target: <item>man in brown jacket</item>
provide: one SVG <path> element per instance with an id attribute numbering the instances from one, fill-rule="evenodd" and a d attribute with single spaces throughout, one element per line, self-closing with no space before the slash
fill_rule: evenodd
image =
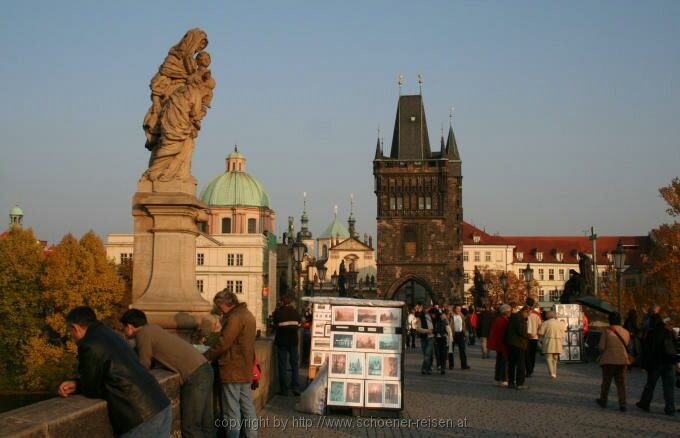
<path id="1" fill-rule="evenodd" d="M 205 353 L 205 357 L 210 361 L 218 358 L 219 372 L 219 377 L 222 383 L 223 425 L 228 426 L 227 437 L 238 437 L 242 428 L 246 437 L 257 437 L 258 421 L 252 398 L 251 384 L 255 354 L 256 325 L 254 316 L 247 308 L 245 303 L 239 303 L 237 295 L 225 289 L 217 293 L 213 301 L 224 316 L 223 325 L 220 336 L 215 346 Z"/>

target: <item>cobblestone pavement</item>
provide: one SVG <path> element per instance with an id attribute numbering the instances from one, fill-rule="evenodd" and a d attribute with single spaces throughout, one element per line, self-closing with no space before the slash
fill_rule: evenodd
<path id="1" fill-rule="evenodd" d="M 640 395 L 644 385 L 645 373 L 636 368 L 629 376 L 628 413 L 619 413 L 615 387 L 612 383 L 609 398 L 609 408 L 601 409 L 593 400 L 598 397 L 601 377 L 599 366 L 593 363 L 581 364 L 559 364 L 557 381 L 549 377 L 545 362 L 539 354 L 534 375 L 527 379 L 529 390 L 521 391 L 497 387 L 493 383 L 493 359 L 481 359 L 479 346 L 468 347 L 470 369 L 447 371 L 444 376 L 437 374 L 422 376 L 419 371 L 421 356 L 418 350 L 411 350 L 406 353 L 404 409 L 401 414 L 404 424 L 394 425 L 379 424 L 380 420 L 366 425 L 366 418 L 338 415 L 320 416 L 304 414 L 295 411 L 296 398 L 276 396 L 261 413 L 260 437 L 405 437 L 486 436 L 497 437 L 514 436 L 537 437 L 680 437 L 680 412 L 673 417 L 664 416 L 660 380 L 657 385 L 650 413 L 643 412 L 634 406 Z M 426 424 L 415 427 L 415 421 L 450 420 L 441 427 L 430 427 Z M 282 421 L 288 421 L 285 430 Z"/>

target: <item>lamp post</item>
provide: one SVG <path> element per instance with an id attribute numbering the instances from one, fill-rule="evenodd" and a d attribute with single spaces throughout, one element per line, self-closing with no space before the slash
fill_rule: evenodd
<path id="1" fill-rule="evenodd" d="M 325 265 L 325 259 L 323 262 L 319 262 L 317 266 L 317 270 L 320 282 L 320 291 L 323 292 L 323 283 L 327 271 L 327 267 Z"/>
<path id="2" fill-rule="evenodd" d="M 296 301 L 299 309 L 300 296 L 302 291 L 301 278 L 301 264 L 305 254 L 307 250 L 306 246 L 302 242 L 298 234 L 298 237 L 292 246 L 293 248 L 293 252 L 294 260 L 296 264 L 296 269 L 297 275 L 296 282 L 297 284 Z"/>
<path id="3" fill-rule="evenodd" d="M 624 269 L 625 258 L 625 254 L 623 250 L 623 243 L 619 239 L 616 250 L 613 251 L 614 264 L 617 274 L 617 278 L 618 292 L 617 290 L 618 298 L 618 312 L 621 316 L 622 306 L 622 273 Z"/>
<path id="4" fill-rule="evenodd" d="M 500 274 L 499 279 L 499 281 L 504 294 L 504 304 L 507 304 L 508 300 L 507 298 L 508 282 L 508 277 L 505 271 L 504 271 Z"/>
<path id="5" fill-rule="evenodd" d="M 533 279 L 533 270 L 528 263 L 527 266 L 524 271 L 525 281 L 526 279 L 527 285 L 527 298 L 529 297 L 531 290 L 531 283 Z"/>

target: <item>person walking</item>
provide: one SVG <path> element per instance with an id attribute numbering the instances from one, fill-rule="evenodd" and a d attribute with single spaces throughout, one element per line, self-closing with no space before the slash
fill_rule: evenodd
<path id="1" fill-rule="evenodd" d="M 78 370 L 80 375 L 78 379 L 61 382 L 57 393 L 64 398 L 72 394 L 79 393 L 87 397 L 104 399 L 107 403 L 108 416 L 115 435 L 123 438 L 152 436 L 165 438 L 170 436 L 172 423 L 171 403 L 154 377 L 142 366 L 133 350 L 121 336 L 97 320 L 95 312 L 89 307 L 81 306 L 73 309 L 66 315 L 66 321 L 71 337 L 76 343 L 78 350 Z"/>
<path id="2" fill-rule="evenodd" d="M 526 377 L 531 377 L 534 371 L 536 355 L 538 344 L 538 331 L 542 323 L 541 313 L 535 308 L 535 300 L 530 297 L 526 299 L 526 304 L 529 309 L 529 315 L 527 319 L 527 325 L 528 343 L 526 363 Z"/>
<path id="3" fill-rule="evenodd" d="M 470 368 L 467 363 L 466 348 L 465 335 L 467 331 L 466 319 L 462 312 L 461 306 L 455 306 L 451 322 L 453 335 L 452 350 L 451 348 L 452 358 L 455 351 L 455 347 L 458 346 L 459 350 L 459 355 L 461 363 L 461 368 L 465 370 Z M 454 369 L 454 364 L 452 361 L 449 365 L 449 369 Z"/>
<path id="4" fill-rule="evenodd" d="M 432 373 L 433 351 L 433 346 L 434 336 L 433 331 L 434 325 L 429 311 L 421 311 L 417 320 L 416 330 L 420 337 L 421 347 L 423 357 L 423 361 L 421 367 L 421 372 L 423 375 Z"/>
<path id="5" fill-rule="evenodd" d="M 509 351 L 508 358 L 508 387 L 514 389 L 528 389 L 524 382 L 526 369 L 526 355 L 528 344 L 527 319 L 530 311 L 528 307 L 524 306 L 519 312 L 512 314 L 509 319 L 505 339 Z"/>
<path id="6" fill-rule="evenodd" d="M 293 306 L 291 296 L 285 295 L 282 299 L 282 305 L 276 309 L 273 315 L 273 320 L 276 331 L 274 343 L 277 350 L 278 375 L 279 381 L 279 395 L 288 396 L 288 368 L 289 364 L 292 371 L 291 381 L 290 386 L 294 395 L 300 396 L 298 357 L 298 330 L 300 323 L 300 318 L 296 310 Z"/>
<path id="7" fill-rule="evenodd" d="M 219 377 L 222 384 L 222 393 L 223 419 L 228 421 L 229 427 L 227 438 L 237 438 L 242 434 L 249 438 L 257 437 L 257 416 L 252 397 L 251 381 L 253 377 L 253 365 L 255 358 L 256 324 L 254 315 L 247 309 L 246 303 L 240 303 L 235 293 L 224 289 L 216 294 L 213 301 L 223 315 L 223 326 L 216 344 L 203 354 L 210 362 L 218 358 L 219 370 Z"/>
<path id="8" fill-rule="evenodd" d="M 412 307 L 409 312 L 407 320 L 408 330 L 407 347 L 414 349 L 416 348 L 416 336 L 417 334 L 415 329 L 417 324 L 416 309 Z"/>
<path id="9" fill-rule="evenodd" d="M 433 332 L 434 336 L 435 353 L 437 357 L 437 363 L 440 370 L 440 374 L 445 374 L 446 363 L 449 343 L 451 338 L 451 329 L 446 316 L 447 315 L 443 312 L 436 311 L 432 313 L 432 317 L 434 326 Z"/>
<path id="10" fill-rule="evenodd" d="M 120 319 L 126 338 L 135 340 L 137 354 L 140 362 L 147 369 L 151 368 L 152 360 L 180 375 L 180 408 L 182 437 L 213 437 L 215 433 L 215 427 L 213 421 L 213 389 L 214 373 L 210 364 L 201 353 L 185 340 L 176 335 L 165 330 L 157 324 L 149 324 L 144 312 L 137 309 L 128 309 Z"/>
<path id="11" fill-rule="evenodd" d="M 508 386 L 508 350 L 505 339 L 508 323 L 511 312 L 511 306 L 504 304 L 499 307 L 498 315 L 494 320 L 489 334 L 488 345 L 489 350 L 496 351 L 496 357 L 494 379 L 497 385 L 502 386 Z"/>
<path id="12" fill-rule="evenodd" d="M 627 351 L 627 347 L 630 340 L 630 335 L 628 331 L 621 326 L 621 318 L 619 313 L 610 313 L 609 318 L 610 327 L 601 334 L 598 348 L 601 353 L 599 364 L 602 370 L 602 379 L 600 397 L 594 401 L 603 408 L 606 408 L 609 391 L 612 379 L 614 380 L 617 390 L 619 405 L 619 410 L 623 412 L 627 411 L 626 402 L 626 392 L 627 368 L 632 362 Z"/>
<path id="13" fill-rule="evenodd" d="M 623 326 L 629 333 L 631 337 L 629 347 L 629 351 L 635 361 L 636 366 L 639 365 L 639 361 L 641 348 L 640 339 L 640 330 L 638 322 L 637 311 L 634 309 L 630 309 L 626 318 L 624 322 Z"/>
<path id="14" fill-rule="evenodd" d="M 538 335 L 542 337 L 542 351 L 546 358 L 547 367 L 550 375 L 553 379 L 557 379 L 557 364 L 560 356 L 563 350 L 563 341 L 565 337 L 565 329 L 562 323 L 556 319 L 556 314 L 553 310 L 546 313 L 546 321 L 541 324 L 538 330 Z"/>
<path id="15" fill-rule="evenodd" d="M 468 345 L 471 346 L 475 345 L 475 342 L 477 334 L 478 320 L 478 315 L 477 310 L 472 304 L 469 308 L 467 317 L 468 341 Z"/>
<path id="16" fill-rule="evenodd" d="M 482 354 L 482 358 L 486 358 L 490 357 L 488 345 L 488 340 L 490 333 L 492 325 L 496 317 L 496 312 L 493 311 L 490 306 L 484 305 L 482 311 L 479 316 L 479 334 Z"/>
<path id="17" fill-rule="evenodd" d="M 652 398 L 657 381 L 661 378 L 665 405 L 664 413 L 670 416 L 675 415 L 674 384 L 675 370 L 678 359 L 675 349 L 675 333 L 666 327 L 659 313 L 652 313 L 649 318 L 650 329 L 645 333 L 642 342 L 642 366 L 647 372 L 647 380 L 639 401 L 636 406 L 645 411 L 649 412 Z"/>

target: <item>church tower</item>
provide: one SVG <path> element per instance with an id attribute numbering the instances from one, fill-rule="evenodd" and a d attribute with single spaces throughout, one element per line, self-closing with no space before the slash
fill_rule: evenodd
<path id="1" fill-rule="evenodd" d="M 422 95 L 400 95 L 398 103 L 391 147 L 389 155 L 385 155 L 379 138 L 373 163 L 374 189 L 377 199 L 377 288 L 382 297 L 405 300 L 409 304 L 435 302 L 463 303 L 462 223 L 463 219 L 461 161 L 451 122 L 446 143 L 441 138 L 441 151 L 431 151 Z"/>

